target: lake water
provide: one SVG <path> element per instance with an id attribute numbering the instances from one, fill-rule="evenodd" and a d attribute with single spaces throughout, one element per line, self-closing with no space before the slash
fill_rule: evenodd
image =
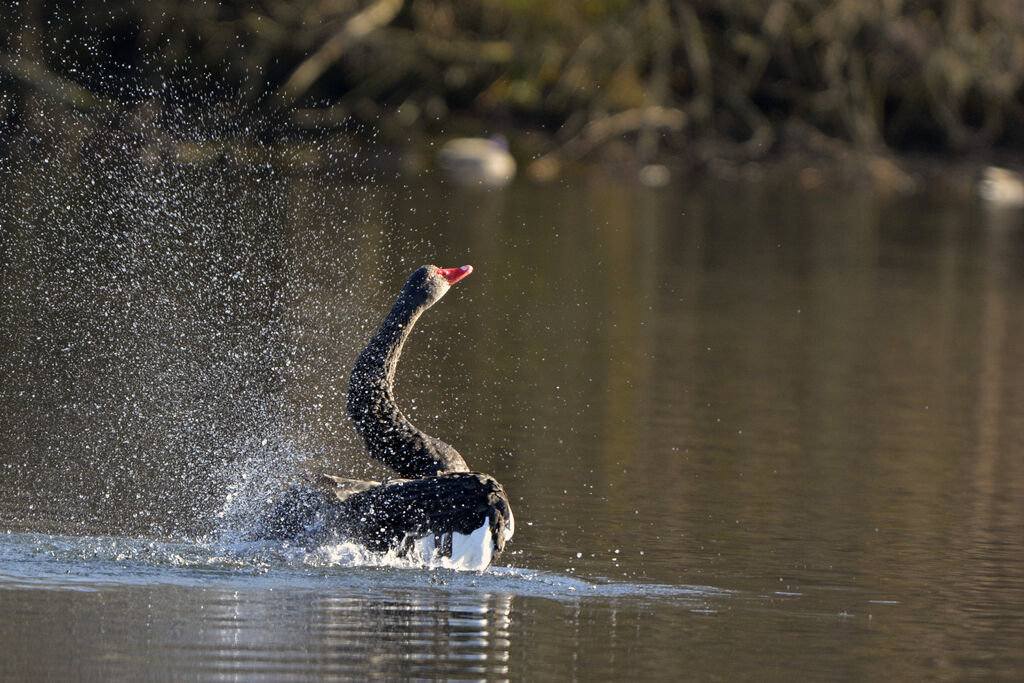
<path id="1" fill-rule="evenodd" d="M 884 200 L 847 191 L 800 192 L 783 184 L 677 184 L 653 191 L 607 175 L 488 193 L 453 188 L 429 176 L 416 181 L 226 165 L 200 168 L 42 153 L 4 162 L 0 236 L 0 679 L 178 679 L 421 678 L 547 680 L 695 679 L 860 680 L 1020 680 L 1024 668 L 1024 213 L 935 198 Z M 473 467 L 494 474 L 508 488 L 519 525 L 509 551 L 484 573 L 412 567 L 344 545 L 312 551 L 246 542 L 243 532 L 273 493 L 303 471 L 383 476 L 364 456 L 343 412 L 347 370 L 412 268 L 428 262 L 476 269 L 420 322 L 400 367 L 397 394 L 419 426 L 456 445 Z"/>

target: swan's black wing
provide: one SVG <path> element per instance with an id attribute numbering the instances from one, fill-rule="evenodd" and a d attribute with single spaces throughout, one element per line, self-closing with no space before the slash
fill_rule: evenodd
<path id="1" fill-rule="evenodd" d="M 482 473 L 459 472 L 417 479 L 397 479 L 378 482 L 347 479 L 326 475 L 314 484 L 296 487 L 286 493 L 263 519 L 256 531 L 256 537 L 318 545 L 331 537 L 347 538 L 377 552 L 397 551 L 429 561 L 435 557 L 450 558 L 453 563 L 470 568 L 484 568 L 501 552 L 514 531 L 514 520 L 505 490 L 494 478 Z"/>
<path id="2" fill-rule="evenodd" d="M 439 541 L 436 546 L 440 551 L 447 544 L 458 544 L 459 539 L 452 534 L 468 537 L 487 531 L 495 556 L 503 550 L 514 529 L 514 523 L 507 496 L 501 484 L 488 475 L 474 472 L 458 472 L 417 479 L 388 480 L 376 487 L 347 495 L 341 502 L 337 524 L 342 533 L 377 551 L 399 548 L 429 536 L 434 536 Z"/>
<path id="3" fill-rule="evenodd" d="M 271 540 L 285 540 L 305 544 L 320 544 L 336 529 L 339 504 L 352 494 L 362 492 L 380 486 L 380 482 L 367 480 L 357 480 L 322 474 L 319 479 L 306 478 L 306 483 L 290 488 L 260 520 L 254 531 L 256 539 Z"/>
<path id="4" fill-rule="evenodd" d="M 258 522 L 252 532 L 255 539 L 289 541 L 301 544 L 313 544 L 321 542 L 326 535 L 324 523 L 327 511 L 332 511 L 334 507 L 323 493 L 309 486 L 302 485 L 288 490 Z"/>

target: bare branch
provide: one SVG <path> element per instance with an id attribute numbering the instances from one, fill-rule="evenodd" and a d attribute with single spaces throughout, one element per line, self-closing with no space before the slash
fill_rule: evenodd
<path id="1" fill-rule="evenodd" d="M 89 109 L 101 103 L 101 98 L 85 88 L 55 73 L 43 64 L 39 62 L 23 58 L 13 57 L 0 52 L 0 71 L 5 71 L 13 77 L 32 88 L 79 109 Z"/>
<path id="2" fill-rule="evenodd" d="M 379 0 L 349 19 L 341 30 L 325 42 L 318 50 L 299 65 L 275 95 L 274 99 L 278 106 L 286 106 L 302 96 L 323 74 L 333 64 L 346 52 L 365 38 L 375 30 L 390 23 L 402 8 L 403 0 Z"/>

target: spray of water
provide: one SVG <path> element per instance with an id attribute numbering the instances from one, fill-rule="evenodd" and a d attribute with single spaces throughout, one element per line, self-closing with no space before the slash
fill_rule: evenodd
<path id="1" fill-rule="evenodd" d="M 391 262 L 389 202 L 349 137 L 285 141 L 217 102 L 178 104 L 179 80 L 176 86 L 135 91 L 130 103 L 99 111 L 69 112 L 4 129 L 0 179 L 0 469 L 3 481 L 0 515 L 9 527 L 57 532 L 186 536 L 243 531 L 266 500 L 312 461 L 349 475 L 363 475 L 362 458 L 343 411 L 347 369 L 378 315 L 365 298 L 408 264 Z"/>

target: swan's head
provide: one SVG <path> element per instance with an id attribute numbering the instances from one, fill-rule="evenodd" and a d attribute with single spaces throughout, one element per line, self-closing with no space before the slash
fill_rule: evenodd
<path id="1" fill-rule="evenodd" d="M 432 265 L 425 265 L 413 272 L 403 289 L 402 296 L 417 306 L 431 306 L 447 293 L 451 286 L 471 273 L 473 269 L 470 265 L 452 268 L 442 268 Z"/>

